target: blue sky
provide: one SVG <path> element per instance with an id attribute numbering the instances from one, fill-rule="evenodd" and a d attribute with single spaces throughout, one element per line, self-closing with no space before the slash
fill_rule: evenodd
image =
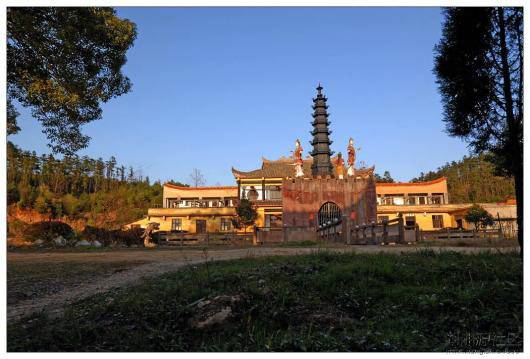
<path id="1" fill-rule="evenodd" d="M 300 138 L 305 155 L 310 151 L 311 107 L 316 85 L 321 82 L 328 100 L 333 142 L 332 151 L 345 153 L 350 135 L 360 149 L 357 159 L 375 167 L 377 172 L 389 171 L 396 180 L 407 181 L 421 172 L 434 169 L 448 161 L 457 160 L 468 153 L 465 143 L 446 134 L 442 120 L 442 108 L 433 73 L 433 47 L 440 38 L 442 17 L 438 8 L 118 8 L 118 14 L 135 22 L 138 27 L 138 38 L 128 54 L 128 61 L 123 70 L 133 83 L 132 91 L 103 105 L 103 118 L 84 126 L 84 132 L 92 137 L 89 147 L 78 154 L 107 159 L 113 154 L 120 163 L 138 168 L 152 179 L 188 181 L 192 168 L 200 168 L 209 185 L 234 183 L 230 168 L 249 170 L 261 167 L 261 156 L 272 159 L 291 154 L 296 138 Z M 49 151 L 39 123 L 23 108 L 18 122 L 23 131 L 9 139 L 23 148 L 43 153 Z"/>

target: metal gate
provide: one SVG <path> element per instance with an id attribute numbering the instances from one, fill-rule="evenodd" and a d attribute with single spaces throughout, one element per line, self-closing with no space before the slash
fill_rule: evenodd
<path id="1" fill-rule="evenodd" d="M 342 212 L 339 206 L 332 202 L 325 202 L 321 207 L 318 212 L 317 219 L 317 232 L 319 237 L 323 239 L 330 240 L 342 240 Z"/>

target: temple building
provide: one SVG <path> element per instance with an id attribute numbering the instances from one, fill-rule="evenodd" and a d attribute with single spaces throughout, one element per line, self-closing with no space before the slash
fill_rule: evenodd
<path id="1" fill-rule="evenodd" d="M 323 88 L 319 83 L 316 96 L 313 100 L 312 151 L 304 158 L 300 141 L 296 140 L 292 156 L 272 160 L 263 158 L 260 168 L 248 171 L 232 168 L 236 186 L 212 187 L 182 187 L 168 183 L 164 184 L 162 208 L 149 208 L 146 217 L 129 225 L 145 227 L 150 221 L 160 223 L 160 230 L 193 233 L 226 233 L 234 231 L 232 221 L 236 216 L 236 207 L 240 199 L 247 199 L 252 202 L 258 214 L 255 226 L 265 229 L 276 228 L 302 228 L 313 231 L 331 221 L 344 221 L 351 225 L 358 225 L 403 217 L 407 227 L 419 226 L 423 231 L 445 228 L 471 228 L 464 218 L 472 204 L 458 204 L 450 202 L 446 177 L 426 182 L 404 183 L 376 183 L 374 177 L 374 167 L 356 167 L 355 149 L 351 137 L 345 151 L 347 158 L 346 164 L 340 152 L 334 157 L 331 147 L 327 99 L 322 92 Z M 482 204 L 493 216 L 516 217 L 515 204 Z"/>

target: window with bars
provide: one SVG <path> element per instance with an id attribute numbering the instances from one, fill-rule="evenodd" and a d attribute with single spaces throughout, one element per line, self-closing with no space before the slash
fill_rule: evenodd
<path id="1" fill-rule="evenodd" d="M 221 231 L 229 231 L 231 228 L 231 219 L 229 218 L 221 218 L 221 225 L 220 227 Z"/>
<path id="2" fill-rule="evenodd" d="M 171 224 L 171 230 L 182 230 L 182 219 L 180 218 L 173 218 Z"/>
<path id="3" fill-rule="evenodd" d="M 444 227 L 443 222 L 443 216 L 441 215 L 432 215 L 432 218 L 433 228 L 442 228 Z"/>

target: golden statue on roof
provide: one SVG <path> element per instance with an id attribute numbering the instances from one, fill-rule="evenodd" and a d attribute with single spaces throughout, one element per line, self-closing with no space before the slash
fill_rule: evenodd
<path id="1" fill-rule="evenodd" d="M 295 177 L 302 177 L 304 176 L 303 169 L 303 164 L 302 153 L 303 149 L 302 147 L 299 139 L 297 139 L 295 143 L 295 149 L 293 153 L 294 162 L 295 170 Z"/>
<path id="2" fill-rule="evenodd" d="M 339 152 L 337 156 L 336 171 L 337 177 L 340 179 L 344 179 L 344 159 L 342 158 L 342 154 Z"/>
<path id="3" fill-rule="evenodd" d="M 350 137 L 347 149 L 348 155 L 348 168 L 347 172 L 348 176 L 354 176 L 355 174 L 354 166 L 355 164 L 355 159 L 356 155 L 355 150 L 353 143 L 354 143 L 352 138 Z"/>

